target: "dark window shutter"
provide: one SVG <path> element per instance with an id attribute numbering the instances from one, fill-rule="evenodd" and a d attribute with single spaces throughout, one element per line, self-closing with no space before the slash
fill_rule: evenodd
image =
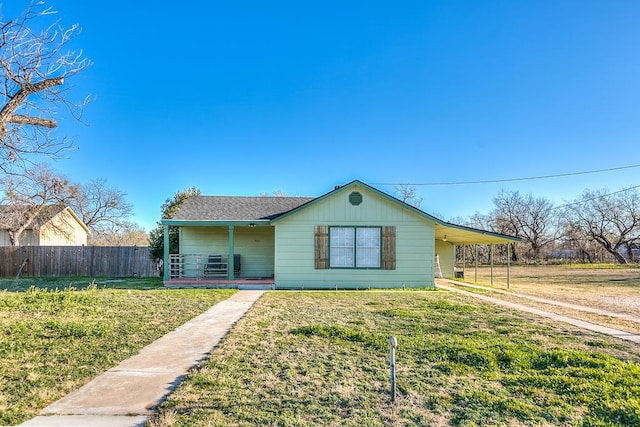
<path id="1" fill-rule="evenodd" d="M 328 226 L 315 226 L 315 269 L 329 269 L 329 261 L 328 257 L 329 249 L 329 233 Z"/>
<path id="2" fill-rule="evenodd" d="M 396 270 L 396 226 L 384 226 L 382 229 L 382 269 L 387 270 Z"/>

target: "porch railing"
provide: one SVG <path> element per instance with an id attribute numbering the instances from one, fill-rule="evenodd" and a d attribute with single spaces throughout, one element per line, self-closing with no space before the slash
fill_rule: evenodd
<path id="1" fill-rule="evenodd" d="M 229 256 L 225 254 L 169 254 L 169 277 L 171 280 L 184 278 L 189 279 L 201 280 L 214 279 L 226 279 L 229 275 Z M 234 274 L 239 276 L 240 268 L 240 255 L 234 253 Z"/>

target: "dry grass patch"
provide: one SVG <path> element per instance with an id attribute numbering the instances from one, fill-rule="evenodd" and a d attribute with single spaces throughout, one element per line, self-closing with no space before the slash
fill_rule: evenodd
<path id="1" fill-rule="evenodd" d="M 636 267 L 605 265 L 589 266 L 585 265 L 553 266 L 511 266 L 511 272 L 509 292 L 529 295 L 583 306 L 636 317 L 640 320 L 640 268 Z M 502 294 L 494 296 L 507 300 L 520 303 L 556 313 L 634 333 L 640 333 L 640 322 L 605 315 L 595 314 L 519 298 L 515 295 L 509 296 Z M 491 285 L 490 267 L 479 267 L 477 284 L 501 290 L 506 290 L 506 269 L 502 267 L 494 267 L 494 279 Z M 476 284 L 474 267 L 468 267 L 465 273 L 465 281 Z M 467 291 L 479 292 L 477 291 L 466 287 Z"/>
<path id="2" fill-rule="evenodd" d="M 550 265 L 548 266 L 512 266 L 510 277 L 510 291 L 610 310 L 616 312 L 627 313 L 640 316 L 640 267 L 617 267 L 605 265 L 598 266 L 576 265 Z M 494 267 L 494 281 L 491 285 L 490 267 L 479 267 L 478 272 L 478 278 L 477 283 L 484 286 L 493 286 L 500 289 L 506 289 L 506 267 Z M 466 266 L 465 280 L 474 284 L 475 275 L 473 267 Z"/>

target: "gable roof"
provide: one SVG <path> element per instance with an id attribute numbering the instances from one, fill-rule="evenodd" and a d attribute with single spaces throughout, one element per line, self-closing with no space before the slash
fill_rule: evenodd
<path id="1" fill-rule="evenodd" d="M 274 222 L 282 219 L 290 215 L 296 214 L 297 212 L 334 195 L 351 189 L 356 186 L 360 186 L 397 205 L 405 209 L 407 209 L 433 222 L 443 222 L 443 221 L 433 216 L 386 193 L 359 180 L 354 180 L 342 186 L 337 186 L 331 191 L 323 195 L 313 199 L 307 204 L 298 206 L 296 208 L 284 213 L 276 218 L 274 218 Z"/>
<path id="2" fill-rule="evenodd" d="M 408 210 L 428 221 L 435 223 L 436 234 L 435 239 L 443 241 L 447 241 L 453 244 L 493 244 L 515 242 L 521 241 L 521 239 L 515 237 L 455 224 L 444 221 L 398 199 L 359 180 L 354 180 L 342 186 L 337 186 L 331 191 L 323 195 L 280 215 L 271 221 L 276 222 L 307 208 L 325 199 L 358 186 L 362 187 L 372 192 L 396 205 L 401 208 Z"/>
<path id="3" fill-rule="evenodd" d="M 257 197 L 213 196 L 190 196 L 172 219 L 186 221 L 253 221 L 270 220 L 315 199 L 307 197 L 273 197 L 263 196 Z"/>

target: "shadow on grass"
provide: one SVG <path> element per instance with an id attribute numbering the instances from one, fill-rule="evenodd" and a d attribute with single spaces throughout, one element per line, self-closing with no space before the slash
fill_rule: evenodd
<path id="1" fill-rule="evenodd" d="M 12 278 L 0 278 L 0 291 L 22 292 L 32 288 L 47 290 L 57 290 L 72 288 L 80 290 L 89 288 L 126 289 L 146 290 L 157 289 L 163 286 L 162 279 L 158 277 L 108 278 L 102 277 L 95 278 L 93 277 L 23 277 L 18 279 Z"/>

